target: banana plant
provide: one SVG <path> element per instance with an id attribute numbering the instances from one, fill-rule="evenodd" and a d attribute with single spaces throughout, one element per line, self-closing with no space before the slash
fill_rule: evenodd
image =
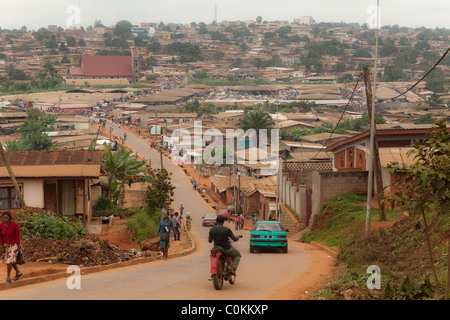
<path id="1" fill-rule="evenodd" d="M 107 148 L 104 153 L 101 163 L 101 172 L 106 176 L 107 180 L 106 184 L 103 184 L 105 196 L 111 198 L 117 203 L 118 199 L 119 199 L 125 185 L 126 184 L 130 185 L 135 182 L 151 182 L 153 178 L 144 174 L 147 169 L 145 160 L 138 160 L 131 157 L 132 151 L 121 148 L 114 152 L 111 149 Z"/>

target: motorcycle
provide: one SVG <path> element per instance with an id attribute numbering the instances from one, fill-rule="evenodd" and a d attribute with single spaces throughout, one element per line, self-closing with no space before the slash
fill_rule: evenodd
<path id="1" fill-rule="evenodd" d="M 218 246 L 214 246 L 210 251 L 211 263 L 211 277 L 209 280 L 213 282 L 214 288 L 217 290 L 221 290 L 223 286 L 224 281 L 228 281 L 232 286 L 235 282 L 235 275 L 231 271 L 230 267 L 232 266 L 232 258 L 226 255 L 223 248 Z M 238 236 L 241 238 L 243 236 Z"/>

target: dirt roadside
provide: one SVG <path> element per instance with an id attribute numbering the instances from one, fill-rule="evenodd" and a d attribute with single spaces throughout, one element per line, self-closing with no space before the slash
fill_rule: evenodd
<path id="1" fill-rule="evenodd" d="M 333 276 L 337 269 L 335 266 L 336 260 L 336 256 L 327 252 L 321 248 L 310 244 L 293 241 L 295 245 L 299 246 L 311 256 L 312 260 L 308 270 L 303 273 L 288 284 L 284 286 L 274 293 L 268 298 L 271 300 L 310 300 L 314 299 L 314 294 L 318 292 Z"/>

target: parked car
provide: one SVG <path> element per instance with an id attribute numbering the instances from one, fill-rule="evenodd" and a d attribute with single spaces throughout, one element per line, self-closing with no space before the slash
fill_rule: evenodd
<path id="1" fill-rule="evenodd" d="M 228 215 L 228 210 L 226 209 L 220 209 L 222 210 L 218 210 L 216 213 L 216 217 L 217 216 L 221 215 L 227 217 Z"/>
<path id="2" fill-rule="evenodd" d="M 217 218 L 216 214 L 207 214 L 202 217 L 202 226 L 215 226 L 216 224 L 216 220 Z"/>
<path id="3" fill-rule="evenodd" d="M 255 223 L 255 224 L 251 232 L 250 237 L 250 253 L 252 253 L 258 248 L 278 248 L 282 249 L 284 253 L 288 253 L 288 241 L 287 234 L 288 230 L 286 230 L 280 222 L 276 221 L 259 221 Z"/>

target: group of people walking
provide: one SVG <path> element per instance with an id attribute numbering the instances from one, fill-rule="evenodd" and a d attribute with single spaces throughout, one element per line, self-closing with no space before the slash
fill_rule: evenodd
<path id="1" fill-rule="evenodd" d="M 242 214 L 239 215 L 235 217 L 231 217 L 235 225 L 235 230 L 243 230 L 244 224 L 245 219 L 244 218 Z"/>
<path id="2" fill-rule="evenodd" d="M 167 259 L 168 255 L 168 250 L 170 247 L 170 242 L 171 232 L 173 235 L 174 241 L 180 241 L 180 236 L 181 232 L 180 231 L 183 225 L 183 214 L 184 208 L 182 204 L 180 208 L 180 213 L 176 212 L 171 214 L 168 212 L 164 212 L 163 217 L 160 222 L 160 224 L 157 233 L 160 237 L 160 246 L 164 259 Z M 191 217 L 187 217 L 188 220 Z"/>

